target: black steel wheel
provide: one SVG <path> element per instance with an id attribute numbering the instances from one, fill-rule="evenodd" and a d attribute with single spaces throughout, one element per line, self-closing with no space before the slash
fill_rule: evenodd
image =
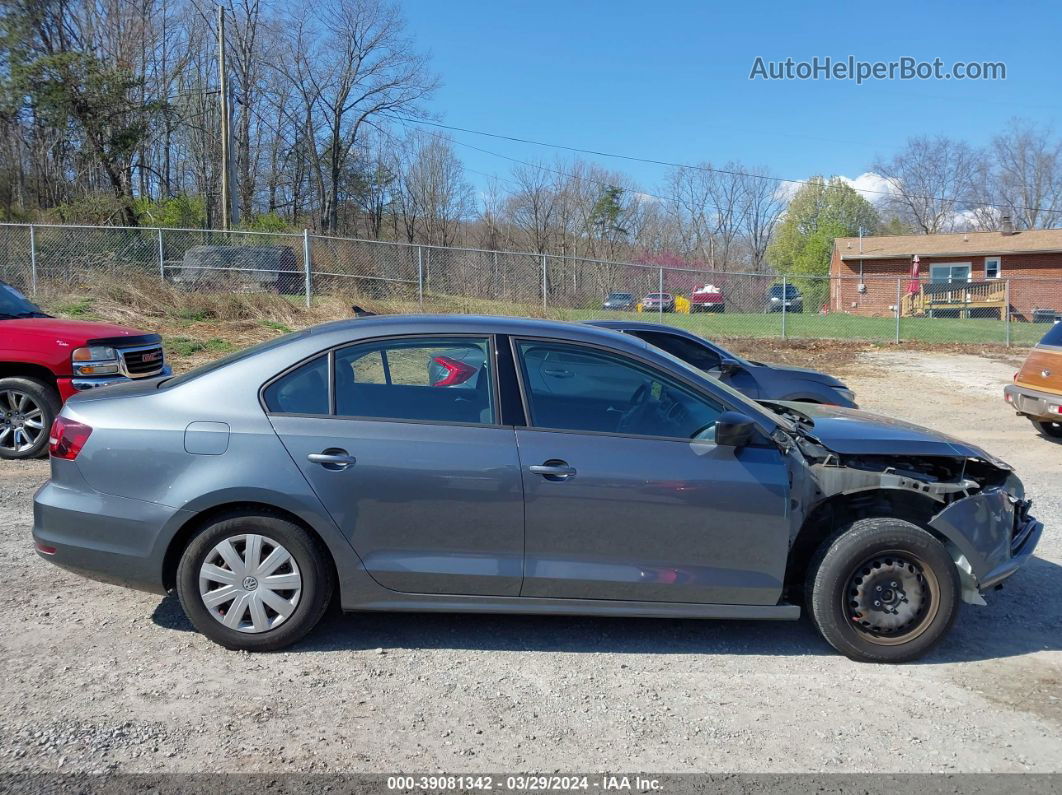
<path id="1" fill-rule="evenodd" d="M 805 591 L 808 610 L 816 627 L 833 647 L 854 660 L 872 662 L 902 662 L 918 658 L 930 650 L 949 631 L 959 608 L 961 587 L 956 566 L 944 545 L 926 529 L 893 517 L 875 517 L 854 521 L 823 543 L 809 566 Z"/>

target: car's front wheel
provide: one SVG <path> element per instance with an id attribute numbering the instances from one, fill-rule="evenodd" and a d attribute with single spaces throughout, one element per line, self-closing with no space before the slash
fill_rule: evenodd
<path id="1" fill-rule="evenodd" d="M 1030 421 L 1040 432 L 1046 436 L 1053 438 L 1062 438 L 1062 422 L 1034 420 Z"/>
<path id="2" fill-rule="evenodd" d="M 328 606 L 334 587 L 333 569 L 322 544 L 304 528 L 276 515 L 232 515 L 220 518 L 203 528 L 184 550 L 177 570 L 177 592 L 183 608 L 195 628 L 212 640 L 229 649 L 252 651 L 275 651 L 296 642 L 316 626 Z"/>
<path id="3" fill-rule="evenodd" d="M 809 568 L 806 592 L 809 612 L 816 627 L 833 647 L 853 660 L 875 662 L 903 662 L 922 656 L 948 632 L 956 615 L 960 599 L 960 585 L 956 567 L 945 547 L 931 533 L 906 521 L 893 518 L 860 519 L 823 544 Z"/>
<path id="4" fill-rule="evenodd" d="M 60 410 L 60 398 L 53 387 L 37 379 L 25 377 L 0 378 L 0 459 L 24 459 L 36 457 L 45 453 L 48 445 L 50 427 Z"/>

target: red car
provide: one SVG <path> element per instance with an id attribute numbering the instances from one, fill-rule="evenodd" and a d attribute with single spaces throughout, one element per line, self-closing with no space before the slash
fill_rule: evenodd
<path id="1" fill-rule="evenodd" d="M 692 291 L 690 299 L 690 313 L 703 312 L 714 312 L 721 313 L 725 312 L 725 304 L 724 295 L 721 289 L 710 284 L 706 284 L 696 288 Z"/>
<path id="2" fill-rule="evenodd" d="M 65 400 L 79 391 L 131 380 L 168 375 L 160 336 L 113 324 L 57 319 L 46 314 L 13 286 L 0 281 L 0 459 L 22 459 L 42 455 L 48 444 L 50 427 Z"/>

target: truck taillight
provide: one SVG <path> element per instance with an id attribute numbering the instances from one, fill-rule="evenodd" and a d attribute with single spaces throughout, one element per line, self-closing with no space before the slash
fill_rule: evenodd
<path id="1" fill-rule="evenodd" d="M 92 428 L 82 423 L 60 416 L 54 420 L 50 430 L 49 449 L 51 456 L 67 460 L 74 460 L 78 455 L 92 432 Z"/>

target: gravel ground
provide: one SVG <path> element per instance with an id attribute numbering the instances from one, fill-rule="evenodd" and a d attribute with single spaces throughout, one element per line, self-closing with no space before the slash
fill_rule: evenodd
<path id="1" fill-rule="evenodd" d="M 876 351 L 863 354 L 847 375 L 865 408 L 910 419 L 973 440 L 1016 466 L 1048 528 L 1035 559 L 983 608 L 965 606 L 951 635 L 927 660 L 903 666 L 860 665 L 834 654 L 807 622 L 777 623 L 375 614 L 329 617 L 308 640 L 286 654 L 256 655 L 227 652 L 191 631 L 176 600 L 98 584 L 50 566 L 31 553 L 31 495 L 47 476 L 47 462 L 0 464 L 0 661 L 0 771 L 238 771 L 493 772 L 513 770 L 913 772 L 1062 771 L 1062 546 L 1060 542 L 1062 446 L 1041 437 L 1006 408 L 999 397 L 1014 368 L 1007 362 L 953 353 Z"/>

